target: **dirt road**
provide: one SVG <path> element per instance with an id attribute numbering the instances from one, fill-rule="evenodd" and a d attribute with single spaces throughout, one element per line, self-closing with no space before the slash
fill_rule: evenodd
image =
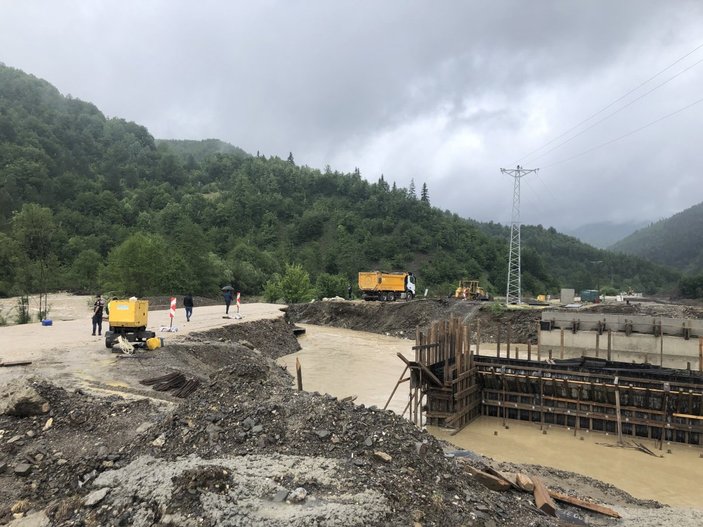
<path id="1" fill-rule="evenodd" d="M 38 323 L 0 327 L 0 362 L 31 360 L 32 365 L 0 368 L 0 383 L 21 375 L 41 375 L 65 387 L 69 386 L 82 385 L 87 381 L 109 385 L 122 384 L 117 366 L 120 358 L 105 347 L 104 337 L 91 336 L 91 297 L 65 295 L 49 295 L 53 326 L 43 326 Z M 177 332 L 160 332 L 160 326 L 170 326 L 169 310 L 150 310 L 148 328 L 164 339 L 166 344 L 181 342 L 187 334 L 244 322 L 282 317 L 279 305 L 257 303 L 241 305 L 241 319 L 223 318 L 225 306 L 210 306 L 196 307 L 191 322 L 186 322 L 183 308 L 178 309 L 174 322 Z M 103 323 L 103 331 L 107 330 L 107 322 Z"/>

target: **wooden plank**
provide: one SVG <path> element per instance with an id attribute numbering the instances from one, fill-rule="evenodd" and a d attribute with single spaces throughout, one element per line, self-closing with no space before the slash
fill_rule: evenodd
<path id="1" fill-rule="evenodd" d="M 302 372 L 301 364 L 298 357 L 296 357 L 296 361 L 295 366 L 296 370 L 297 386 L 298 391 L 303 391 Z"/>
<path id="2" fill-rule="evenodd" d="M 485 471 L 486 473 L 502 480 L 512 487 L 517 489 L 518 487 L 514 480 L 514 477 L 511 477 L 496 470 L 489 466 L 486 466 Z"/>
<path id="3" fill-rule="evenodd" d="M 431 370 L 421 363 L 417 363 L 417 366 L 422 370 L 423 374 L 427 376 L 432 382 L 438 386 L 443 386 L 443 383 L 433 374 Z M 402 355 L 399 352 L 398 355 Z"/>
<path id="4" fill-rule="evenodd" d="M 534 492 L 534 485 L 531 478 L 525 474 L 521 473 L 517 473 L 515 477 L 515 482 L 518 487 L 523 490 L 527 492 Z"/>
<path id="5" fill-rule="evenodd" d="M 502 492 L 505 491 L 510 490 L 511 484 L 503 478 L 497 477 L 477 469 L 469 465 L 465 464 L 463 466 L 464 470 L 472 476 L 479 482 L 491 490 Z"/>
<path id="6" fill-rule="evenodd" d="M 534 486 L 533 494 L 537 508 L 549 515 L 555 517 L 557 508 L 546 487 L 542 481 L 537 476 L 531 476 L 531 479 Z"/>
<path id="7" fill-rule="evenodd" d="M 550 497 L 559 501 L 594 512 L 599 513 L 614 518 L 620 518 L 621 516 L 614 510 L 608 507 L 563 494 L 553 491 L 549 491 Z"/>
<path id="8" fill-rule="evenodd" d="M 12 361 L 2 362 L 0 363 L 0 367 L 10 367 L 28 365 L 32 364 L 33 361 L 29 360 L 22 360 L 18 361 Z"/>
<path id="9" fill-rule="evenodd" d="M 410 378 L 403 378 L 405 374 L 408 370 L 410 366 L 406 363 L 405 367 L 402 373 L 386 403 L 383 408 L 383 410 L 386 410 L 396 392 L 399 385 L 403 382 L 410 380 Z"/>
<path id="10" fill-rule="evenodd" d="M 703 420 L 703 416 L 699 416 L 688 414 L 677 413 L 673 413 L 672 415 L 673 417 L 689 419 L 698 420 Z"/>
<path id="11" fill-rule="evenodd" d="M 439 347 L 439 343 L 431 343 L 429 344 L 421 344 L 413 346 L 411 349 L 416 350 L 422 350 Z"/>
<path id="12" fill-rule="evenodd" d="M 615 391 L 616 407 L 617 434 L 617 436 L 619 445 L 623 443 L 622 434 L 622 418 L 620 404 L 620 397 L 619 388 L 617 385 L 617 377 L 616 380 L 616 387 Z"/>

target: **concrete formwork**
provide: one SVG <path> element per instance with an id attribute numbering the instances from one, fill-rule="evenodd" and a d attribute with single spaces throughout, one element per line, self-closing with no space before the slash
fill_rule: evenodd
<path id="1" fill-rule="evenodd" d="M 601 326 L 594 330 L 584 331 L 573 327 L 571 332 L 559 327 L 538 333 L 537 360 L 532 360 L 528 343 L 528 359 L 509 358 L 510 341 L 506 342 L 506 357 L 481 355 L 471 347 L 472 334 L 469 326 L 453 320 L 446 322 L 435 322 L 426 334 L 418 331 L 414 362 L 402 358 L 411 371 L 411 377 L 398 381 L 410 380 L 410 399 L 408 404 L 412 421 L 423 424 L 422 407 L 426 408 L 426 424 L 461 428 L 480 414 L 574 428 L 618 434 L 619 441 L 624 437 L 659 439 L 660 447 L 666 440 L 703 446 L 703 372 L 663 368 L 640 360 L 616 361 L 615 355 L 642 357 L 654 351 L 651 341 L 659 342 L 660 352 L 662 339 L 673 339 L 669 349 L 685 358 L 689 357 L 688 343 L 699 344 L 699 338 L 638 334 L 619 334 Z M 588 350 L 590 339 L 606 336 L 609 344 L 605 355 L 562 360 L 545 351 L 552 335 L 558 336 L 558 350 Z M 703 344 L 698 348 L 703 365 Z M 476 333 L 476 348 L 481 340 Z"/>

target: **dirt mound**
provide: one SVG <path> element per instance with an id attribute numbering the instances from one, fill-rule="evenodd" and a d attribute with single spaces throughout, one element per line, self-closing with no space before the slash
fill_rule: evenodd
<path id="1" fill-rule="evenodd" d="M 464 321 L 472 321 L 474 337 L 476 333 L 476 320 L 480 323 L 481 342 L 497 342 L 499 331 L 503 342 L 507 340 L 507 326 L 511 325 L 511 338 L 513 342 L 536 342 L 537 324 L 541 315 L 540 311 L 523 310 L 509 311 L 497 309 L 491 304 L 451 299 L 427 300 L 423 299 L 409 302 L 386 303 L 378 302 L 320 302 L 290 305 L 286 312 L 287 319 L 292 322 L 325 325 L 415 339 L 416 327 L 425 330 L 434 320 L 444 320 L 454 316 Z"/>
<path id="2" fill-rule="evenodd" d="M 450 299 L 430 300 L 421 299 L 408 302 L 319 302 L 290 305 L 286 311 L 287 319 L 293 322 L 335 326 L 348 329 L 378 333 L 395 336 L 414 338 L 417 327 L 423 328 L 429 326 L 433 320 L 440 320 L 452 315 L 465 319 L 471 316 L 480 308 L 480 304 Z"/>
<path id="3" fill-rule="evenodd" d="M 200 333 L 192 333 L 186 340 L 195 342 L 199 341 L 217 339 L 221 341 L 235 342 L 264 351 L 267 356 L 275 359 L 299 351 L 301 348 L 293 332 L 293 326 L 288 322 L 282 319 L 274 319 L 230 325 Z"/>

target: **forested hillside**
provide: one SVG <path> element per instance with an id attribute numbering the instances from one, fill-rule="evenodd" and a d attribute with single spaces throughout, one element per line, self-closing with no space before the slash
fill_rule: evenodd
<path id="1" fill-rule="evenodd" d="M 320 294 L 341 294 L 361 269 L 411 270 L 418 274 L 419 288 L 446 295 L 462 277 L 479 278 L 491 292 L 503 293 L 505 285 L 508 230 L 496 224 L 480 224 L 430 206 L 431 189 L 418 198 L 413 190 L 398 188 L 381 177 L 371 184 L 358 171 L 348 174 L 328 169 L 321 171 L 296 165 L 292 153 L 286 160 L 250 155 L 221 141 L 156 141 L 144 127 L 117 118 L 107 119 L 94 105 L 64 96 L 48 83 L 14 69 L 0 65 L 0 295 L 44 290 L 109 291 L 132 294 L 175 293 L 216 294 L 222 284 L 231 283 L 245 294 L 260 294 L 269 280 L 295 263 L 308 273 Z M 525 227 L 523 233 L 523 287 L 526 293 L 556 292 L 561 286 L 580 288 L 608 285 L 656 291 L 673 287 L 677 274 L 634 258 L 599 251 L 550 229 Z"/>
<path id="2" fill-rule="evenodd" d="M 217 139 L 195 140 L 172 140 L 156 139 L 156 145 L 161 149 L 176 154 L 190 171 L 196 167 L 196 165 L 203 162 L 208 158 L 215 154 L 223 154 L 234 155 L 242 157 L 249 157 L 249 154 L 242 149 L 225 142 Z"/>
<path id="3" fill-rule="evenodd" d="M 651 261 L 666 265 L 688 272 L 701 272 L 703 268 L 703 202 L 673 216 L 655 223 L 636 232 L 610 247 L 612 251 L 639 256 Z"/>

